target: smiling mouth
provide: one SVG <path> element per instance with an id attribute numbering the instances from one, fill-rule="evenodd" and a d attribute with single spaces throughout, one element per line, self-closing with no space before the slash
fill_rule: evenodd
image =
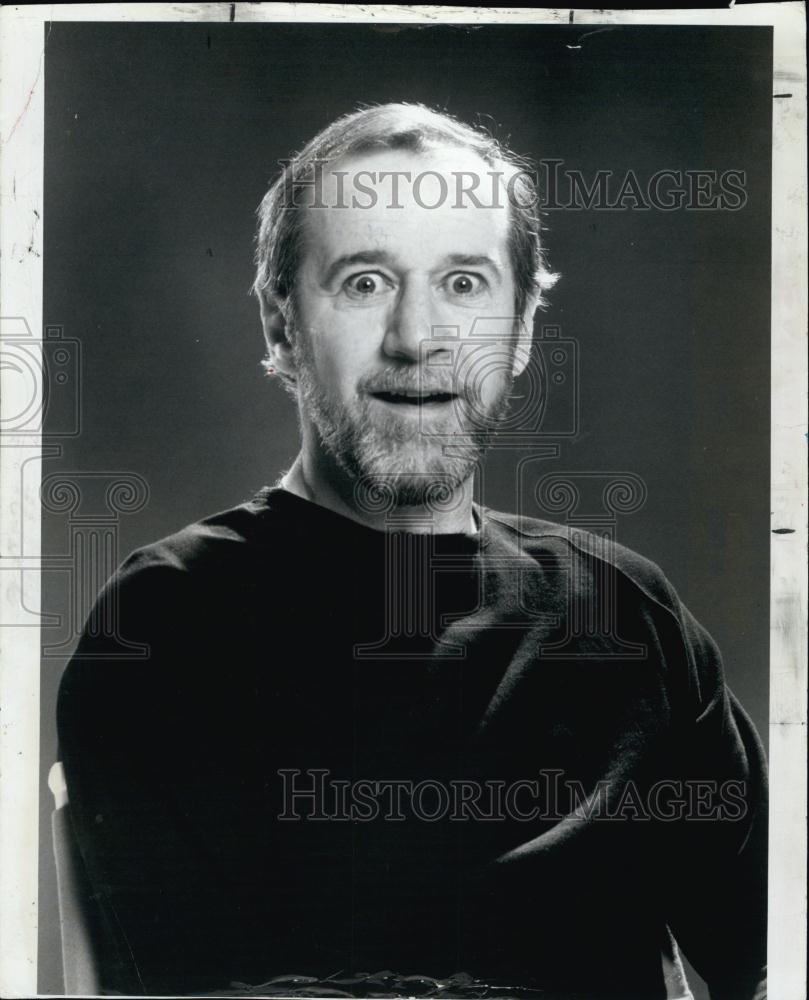
<path id="1" fill-rule="evenodd" d="M 375 398 L 389 404 L 405 406 L 425 406 L 448 403 L 457 398 L 456 394 L 448 392 L 435 392 L 416 390 L 407 390 L 405 391 L 383 391 L 370 393 Z"/>

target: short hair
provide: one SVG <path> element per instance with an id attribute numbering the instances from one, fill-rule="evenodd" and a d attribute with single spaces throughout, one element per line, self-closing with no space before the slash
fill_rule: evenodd
<path id="1" fill-rule="evenodd" d="M 515 172 L 513 187 L 508 191 L 511 214 L 508 247 L 516 288 L 515 305 L 517 317 L 521 318 L 530 298 L 536 297 L 538 306 L 546 304 L 541 294 L 555 283 L 557 276 L 549 270 L 540 237 L 542 228 L 538 208 L 538 191 L 533 179 L 531 161 L 514 153 L 483 129 L 462 123 L 447 113 L 434 110 L 421 104 L 389 103 L 365 108 L 338 118 L 319 133 L 289 161 L 266 193 L 257 211 L 259 221 L 255 254 L 256 274 L 252 289 L 259 299 L 273 295 L 283 302 L 290 301 L 300 260 L 303 243 L 301 210 L 290 193 L 322 163 L 378 150 L 400 149 L 418 153 L 448 146 L 475 152 L 492 168 Z"/>

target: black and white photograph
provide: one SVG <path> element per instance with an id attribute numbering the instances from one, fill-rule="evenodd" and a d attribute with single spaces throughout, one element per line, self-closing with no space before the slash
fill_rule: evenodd
<path id="1" fill-rule="evenodd" d="M 805 8 L 799 2 L 695 11 L 570 11 L 243 3 L 62 5 L 2 10 L 3 88 L 2 480 L 3 684 L 2 994 L 47 996 L 501 998 L 576 1000 L 799 1000 L 805 996 L 806 290 Z"/>

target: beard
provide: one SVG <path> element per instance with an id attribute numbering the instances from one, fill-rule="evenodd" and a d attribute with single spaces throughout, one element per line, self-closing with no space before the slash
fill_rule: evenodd
<path id="1" fill-rule="evenodd" d="M 347 403 L 333 398 L 319 383 L 308 337 L 298 331 L 293 340 L 298 400 L 301 414 L 309 419 L 324 449 L 353 484 L 355 504 L 373 513 L 400 507 L 421 506 L 444 511 L 452 508 L 457 491 L 473 474 L 507 413 L 515 379 L 509 358 L 486 377 L 498 380 L 489 402 L 482 402 L 480 380 L 467 380 L 474 385 L 458 385 L 445 375 L 437 377 L 434 369 L 389 367 L 359 382 L 356 398 Z M 441 415 L 427 414 L 417 421 L 377 404 L 368 393 L 405 388 L 457 394 L 450 403 L 442 405 Z"/>

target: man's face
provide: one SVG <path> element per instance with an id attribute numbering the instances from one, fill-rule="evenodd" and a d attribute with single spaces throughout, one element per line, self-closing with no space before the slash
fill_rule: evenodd
<path id="1" fill-rule="evenodd" d="M 303 252 L 294 294 L 294 329 L 289 331 L 297 377 L 304 446 L 366 485 L 391 489 L 398 505 L 424 504 L 435 488 L 453 490 L 469 479 L 507 405 L 516 370 L 518 326 L 514 315 L 515 287 L 507 247 L 509 222 L 506 196 L 480 195 L 478 205 L 466 196 L 456 197 L 458 170 L 481 174 L 481 192 L 492 191 L 486 163 L 470 152 L 452 149 L 421 154 L 387 150 L 333 164 L 323 176 L 322 201 L 328 207 L 305 209 Z M 385 171 L 409 171 L 412 179 L 400 178 L 395 195 Z M 359 191 L 361 184 L 376 191 L 376 201 Z"/>

